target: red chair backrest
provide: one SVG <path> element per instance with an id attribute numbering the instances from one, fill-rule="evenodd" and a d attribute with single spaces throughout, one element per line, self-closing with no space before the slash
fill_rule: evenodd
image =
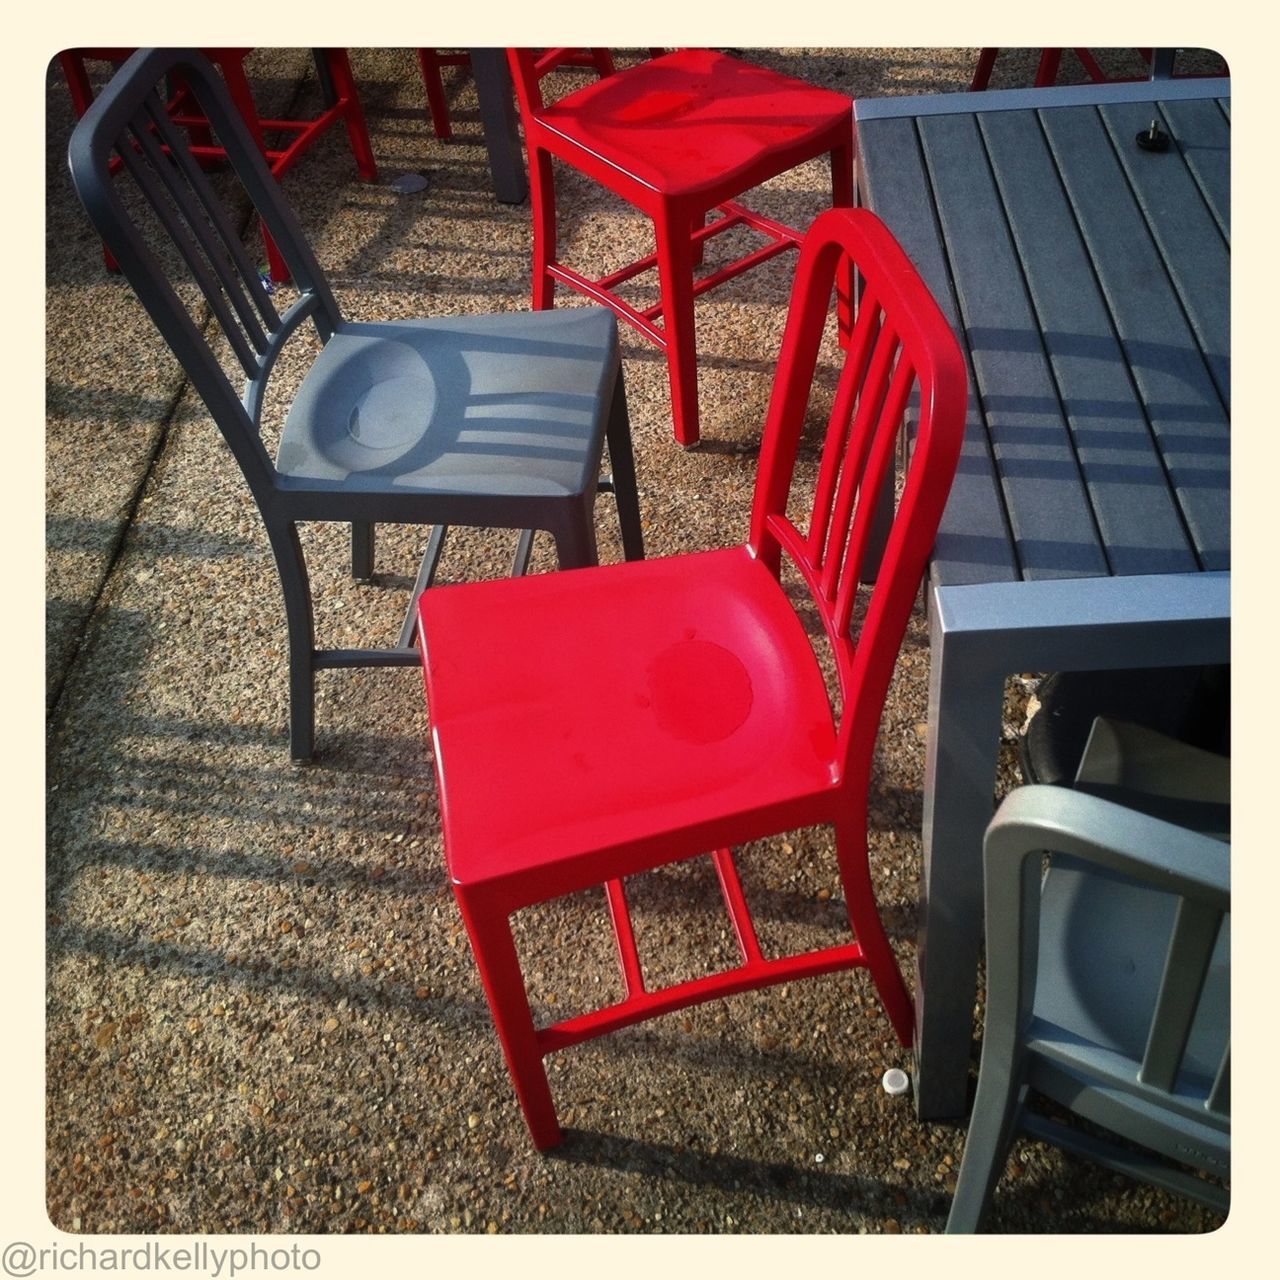
<path id="1" fill-rule="evenodd" d="M 966 366 L 950 326 L 900 246 L 874 213 L 841 208 L 823 213 L 814 223 L 803 244 L 763 440 L 749 545 L 778 574 L 783 550 L 805 579 L 834 654 L 842 703 L 840 725 L 842 776 L 853 787 L 868 776 L 879 719 L 913 601 L 927 562 L 955 472 L 964 432 L 967 395 Z M 849 258 L 856 264 L 864 286 L 827 426 L 808 529 L 802 533 L 786 514 L 815 368 L 837 273 L 845 274 Z M 872 533 L 878 498 L 892 468 L 898 431 L 912 395 L 918 389 L 918 420 L 905 482 L 877 577 L 854 635 L 860 576 Z"/>

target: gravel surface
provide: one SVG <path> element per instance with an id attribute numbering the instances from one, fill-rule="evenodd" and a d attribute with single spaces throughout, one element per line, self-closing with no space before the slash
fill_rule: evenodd
<path id="1" fill-rule="evenodd" d="M 57 1228 L 87 1232 L 937 1232 L 943 1227 L 964 1142 L 959 1126 L 917 1123 L 909 1097 L 884 1094 L 881 1073 L 909 1065 L 862 974 L 842 974 L 702 1006 L 558 1055 L 549 1065 L 567 1141 L 547 1156 L 530 1147 L 443 868 L 421 678 L 413 671 L 322 672 L 318 686 L 318 763 L 302 769 L 288 763 L 284 612 L 264 532 L 230 453 L 125 286 L 109 275 L 64 173 L 71 111 L 55 64 L 48 78 L 48 778 L 47 1161 L 49 1214 Z M 447 71 L 457 139 L 434 140 L 411 50 L 352 51 L 381 174 L 379 184 L 360 183 L 343 135 L 331 133 L 284 181 L 348 315 L 363 319 L 526 307 L 530 212 L 492 199 L 473 89 L 465 73 Z M 623 334 L 648 554 L 733 544 L 745 535 L 759 437 L 794 264 L 788 255 L 698 301 L 704 447 L 685 453 L 672 442 L 664 361 L 635 333 Z M 904 969 L 914 960 L 928 649 L 918 611 L 907 636 L 881 731 L 870 808 L 871 866 L 888 928 Z M 1213 1214 L 1035 1143 L 1019 1142 L 990 1219 L 996 1231 L 1204 1232 L 1221 1224 Z M 351 582 L 341 528 L 307 529 L 322 644 L 376 643 L 396 630 L 427 531 L 380 529 L 376 584 Z M 618 981 L 601 893 L 522 913 L 516 924 L 537 1011 L 560 1016 L 608 996 Z M 837 938 L 843 912 L 828 834 L 807 830 L 747 849 L 742 864 L 766 945 Z M 654 977 L 685 977 L 709 956 L 730 960 L 732 941 L 709 864 L 698 860 L 635 883 L 638 940 Z M 752 58 L 855 96 L 965 89 L 976 50 L 751 50 Z M 645 250 L 648 224 L 593 185 L 567 172 L 559 186 L 563 248 L 570 261 L 619 262 Z M 754 193 L 757 206 L 799 225 L 823 208 L 829 175 L 815 162 Z M 314 74 L 298 50 L 256 53 L 250 68 L 264 103 L 314 102 Z M 503 573 L 513 537 L 477 532 L 451 540 L 442 577 L 453 582 Z M 1010 682 L 1001 789 L 1017 782 L 1012 748 L 1034 681 Z M 1035 55 L 1010 50 L 993 83 L 1027 82 Z M 601 558 L 620 559 L 616 522 L 601 502 Z M 426 175 L 426 191 L 398 196 L 389 184 L 405 172 Z M 285 384 L 306 366 L 303 351 L 280 373 Z M 551 547 L 538 544 L 534 568 L 552 568 Z"/>

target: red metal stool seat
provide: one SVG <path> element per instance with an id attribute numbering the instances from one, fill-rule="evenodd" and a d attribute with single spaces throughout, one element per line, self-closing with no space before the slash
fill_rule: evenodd
<path id="1" fill-rule="evenodd" d="M 523 590 L 473 591 L 432 617 L 428 640 L 437 748 L 447 763 L 451 819 L 446 855 L 453 882 L 470 886 L 533 875 L 543 897 L 577 886 L 549 886 L 544 878 L 605 846 L 617 853 L 656 834 L 741 815 L 743 825 L 757 825 L 751 815 L 794 798 L 809 804 L 831 789 L 830 762 L 836 746 L 826 690 L 799 619 L 769 570 L 743 546 L 629 565 L 523 580 Z M 672 859 L 706 852 L 695 831 L 690 841 L 672 835 Z M 504 778 L 504 804 L 485 803 L 496 777 Z M 521 644 L 511 645 L 507 616 L 520 618 Z M 650 669 L 636 673 L 638 654 L 653 655 Z M 564 625 L 570 619 L 590 619 L 590 630 Z"/>
<path id="2" fill-rule="evenodd" d="M 206 48 L 201 51 L 220 70 L 232 99 L 267 160 L 273 174 L 278 180 L 333 125 L 344 122 L 361 178 L 372 183 L 378 175 L 360 100 L 345 49 L 314 50 L 329 100 L 321 113 L 312 119 L 260 118 L 243 64 L 253 48 Z M 83 118 L 93 97 L 86 61 L 105 61 L 119 67 L 134 53 L 132 47 L 73 48 L 58 54 L 78 118 Z M 190 133 L 192 154 L 204 161 L 226 158 L 226 151 L 212 142 L 209 125 L 180 81 L 172 85 L 167 108 L 170 116 Z M 263 236 L 271 278 L 279 283 L 289 280 L 289 274 L 283 258 L 264 227 Z M 279 133 L 288 136 L 284 146 L 271 146 L 268 140 Z M 116 269 L 110 253 L 104 251 L 108 268 Z"/>
<path id="3" fill-rule="evenodd" d="M 813 158 L 831 153 L 833 205 L 853 204 L 851 99 L 708 49 L 680 49 L 605 77 L 549 105 L 543 102 L 539 80 L 557 65 L 565 50 L 508 51 L 521 108 L 529 159 L 534 228 L 533 307 L 552 307 L 558 280 L 614 310 L 667 352 L 675 437 L 687 447 L 700 439 L 693 297 L 800 243 L 802 233 L 743 207 L 734 197 Z M 551 162 L 553 156 L 591 177 L 654 219 L 657 252 L 598 279 L 590 278 L 556 260 L 555 198 Z M 765 245 L 695 282 L 693 273 L 706 239 L 743 223 L 766 235 Z M 642 311 L 614 292 L 619 285 L 656 266 L 662 301 Z M 717 209 L 723 216 L 704 226 L 706 216 Z"/>
<path id="4" fill-rule="evenodd" d="M 552 1146 L 561 1136 L 542 1061 L 547 1054 L 635 1022 L 720 996 L 850 967 L 868 968 L 894 1031 L 904 1045 L 913 1037 L 912 1005 L 877 912 L 867 859 L 866 790 L 884 697 L 959 455 L 966 401 L 964 365 L 951 331 L 907 259 L 882 224 L 866 211 L 823 213 L 805 240 L 765 433 L 749 542 L 733 549 L 433 590 L 420 600 L 420 631 L 448 868 L 519 1099 L 536 1145 Z M 523 907 L 602 884 L 619 950 L 625 997 L 616 1003 L 540 1029 L 534 1024 L 508 917 Z M 759 941 L 731 847 L 819 823 L 831 826 L 853 940 L 796 955 L 767 956 Z M 623 878 L 707 853 L 713 859 L 743 963 L 656 991 L 648 988 L 627 905 Z M 852 262 L 862 271 L 864 291 L 830 416 L 808 526 L 803 533 L 786 514 L 814 368 L 834 285 Z M 874 587 L 859 585 L 879 495 L 888 479 L 904 411 L 918 387 L 920 410 L 905 485 Z M 798 572 L 829 644 L 839 683 L 840 713 L 834 714 L 819 660 L 780 572 L 784 556 Z"/>

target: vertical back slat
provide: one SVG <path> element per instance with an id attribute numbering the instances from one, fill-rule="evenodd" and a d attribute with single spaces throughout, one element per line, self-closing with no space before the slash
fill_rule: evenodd
<path id="1" fill-rule="evenodd" d="M 154 211 L 163 228 L 180 253 L 224 332 L 246 376 L 251 379 L 258 373 L 258 358 L 228 307 L 219 282 L 202 254 L 199 246 L 167 199 L 151 167 L 142 160 L 130 137 L 124 136 L 116 148 L 126 168 Z M 145 123 L 139 128 L 135 122 L 134 129 L 139 139 L 145 131 Z"/>
<path id="2" fill-rule="evenodd" d="M 878 500 L 888 476 L 907 403 L 915 384 L 915 371 L 904 355 L 899 360 L 875 426 L 870 456 L 860 478 L 858 499 L 851 533 L 843 564 L 835 606 L 835 628 L 842 635 L 848 631 L 861 575 L 861 569 L 876 520 Z"/>
<path id="3" fill-rule="evenodd" d="M 149 101 L 147 105 L 157 132 L 164 142 L 197 199 L 204 214 L 222 241 L 243 284 L 253 301 L 266 329 L 271 332 L 278 328 L 280 321 L 278 314 L 236 230 L 227 218 L 223 205 L 197 161 L 191 154 L 166 111 L 156 102 Z"/>
<path id="4" fill-rule="evenodd" d="M 1226 1114 L 1230 1112 L 1230 1047 L 1228 1043 L 1206 1103 L 1209 1110 L 1217 1113 Z"/>
<path id="5" fill-rule="evenodd" d="M 897 335 L 885 323 L 879 329 L 869 367 L 861 389 L 841 475 L 823 562 L 821 581 L 824 595 L 833 602 L 844 558 L 843 552 L 848 540 L 851 518 L 874 436 L 874 428 L 879 419 L 884 398 L 887 393 L 899 343 Z"/>
<path id="6" fill-rule="evenodd" d="M 203 207 L 192 198 L 196 195 L 189 186 L 184 187 L 178 178 L 183 168 L 169 159 L 174 154 L 171 146 L 167 157 L 150 130 L 138 134 L 138 141 L 153 170 L 158 173 L 176 205 L 204 252 L 252 345 L 258 353 L 264 352 L 268 344 L 266 335 L 243 287 L 243 279 L 227 268 L 224 255 L 229 254 L 232 248 L 221 236 L 215 237 L 207 206 Z"/>
<path id="7" fill-rule="evenodd" d="M 1172 1090 L 1196 1013 L 1205 977 L 1208 971 L 1223 916 L 1222 912 L 1205 903 L 1182 899 L 1178 906 L 1139 1078 L 1144 1083 L 1163 1090 Z"/>
<path id="8" fill-rule="evenodd" d="M 854 407 L 874 344 L 880 330 L 881 308 L 869 289 L 864 292 L 833 402 L 815 493 L 808 538 L 811 557 L 820 566 L 829 530 L 835 489 L 847 445 Z"/>

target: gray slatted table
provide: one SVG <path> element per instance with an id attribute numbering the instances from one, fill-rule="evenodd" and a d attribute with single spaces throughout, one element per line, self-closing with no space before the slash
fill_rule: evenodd
<path id="1" fill-rule="evenodd" d="M 983 914 L 981 840 L 992 810 L 1004 684 L 1010 673 L 1229 662 L 1229 224 L 1229 81 L 1186 80 L 856 102 L 859 201 L 879 213 L 907 250 L 960 336 L 969 364 L 971 392 L 964 452 L 935 548 L 928 585 L 931 661 L 924 819 L 924 866 L 917 980 L 916 1101 L 921 1119 L 964 1114 Z M 1164 153 L 1141 150 L 1134 137 L 1156 118 L 1173 141 Z"/>

